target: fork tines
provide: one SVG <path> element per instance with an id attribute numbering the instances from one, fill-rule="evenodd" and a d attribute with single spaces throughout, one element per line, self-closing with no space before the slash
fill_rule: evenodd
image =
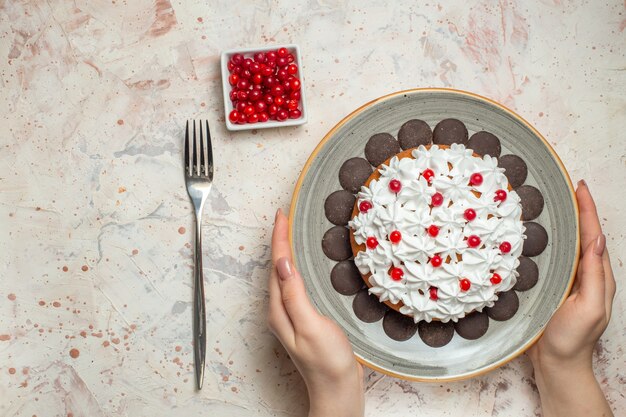
<path id="1" fill-rule="evenodd" d="M 207 177 L 212 179 L 213 173 L 213 161 L 211 139 L 208 120 L 203 121 L 199 120 L 197 124 L 193 119 L 191 127 L 188 120 L 186 124 L 184 157 L 185 159 L 185 171 L 187 176 Z M 192 142 L 190 145 L 190 135 L 192 138 Z"/>

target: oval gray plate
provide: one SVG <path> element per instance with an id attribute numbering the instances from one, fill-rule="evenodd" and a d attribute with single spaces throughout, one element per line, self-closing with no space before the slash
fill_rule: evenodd
<path id="1" fill-rule="evenodd" d="M 293 196 L 290 219 L 290 235 L 296 265 L 305 279 L 310 297 L 321 313 L 334 319 L 345 331 L 360 362 L 381 372 L 404 379 L 427 381 L 454 380 L 475 376 L 500 366 L 525 351 L 538 338 L 549 319 L 568 294 L 572 284 L 579 253 L 578 210 L 571 182 L 561 162 L 549 145 L 537 131 L 519 116 L 499 104 L 471 93 L 444 89 L 419 89 L 394 93 L 370 102 L 349 115 L 330 131 L 313 152 L 302 171 Z M 400 126 L 409 119 L 416 118 L 426 121 L 433 128 L 438 121 L 451 117 L 464 121 L 470 134 L 483 129 L 500 137 L 503 155 L 512 153 L 524 158 L 529 172 L 526 183 L 537 187 L 544 195 L 545 207 L 537 222 L 545 226 L 551 241 L 544 253 L 532 259 L 539 265 L 539 283 L 529 291 L 519 293 L 520 307 L 514 317 L 504 322 L 490 321 L 489 331 L 478 340 L 468 341 L 456 334 L 448 345 L 436 349 L 426 346 L 417 335 L 404 342 L 397 342 L 386 336 L 382 328 L 382 322 L 364 323 L 355 317 L 351 305 L 353 297 L 341 295 L 333 289 L 329 276 L 335 262 L 325 257 L 321 249 L 322 236 L 327 229 L 333 226 L 324 216 L 324 201 L 331 192 L 340 189 L 337 173 L 344 161 L 355 156 L 363 156 L 366 142 L 374 133 L 387 132 L 396 137 Z"/>

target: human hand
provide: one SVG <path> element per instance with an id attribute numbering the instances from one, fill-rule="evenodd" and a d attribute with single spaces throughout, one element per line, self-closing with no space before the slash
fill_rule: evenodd
<path id="1" fill-rule="evenodd" d="M 292 263 L 292 254 L 288 236 L 288 220 L 281 210 L 277 211 L 272 240 L 272 256 L 273 266 L 269 280 L 270 303 L 268 317 L 268 326 L 286 349 L 304 380 L 309 394 L 310 406 L 309 417 L 321 417 L 340 416 L 345 417 L 364 416 L 363 374 L 362 367 L 355 359 L 351 345 L 343 332 L 335 322 L 319 314 L 311 303 L 307 295 L 303 279 Z"/>
<path id="2" fill-rule="evenodd" d="M 594 376 L 592 366 L 592 356 L 595 345 L 609 323 L 616 286 L 606 246 L 606 239 L 602 232 L 595 205 L 585 181 L 580 181 L 576 193 L 580 212 L 581 246 L 583 253 L 571 293 L 549 322 L 542 336 L 528 352 L 535 370 L 535 376 L 540 393 L 544 416 L 566 416 L 613 415 Z"/>

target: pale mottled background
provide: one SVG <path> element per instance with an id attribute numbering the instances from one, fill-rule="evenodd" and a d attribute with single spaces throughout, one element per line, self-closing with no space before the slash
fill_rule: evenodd
<path id="1" fill-rule="evenodd" d="M 0 409 L 1 416 L 256 416 L 302 416 L 307 406 L 304 385 L 282 348 L 265 329 L 270 228 L 276 207 L 287 207 L 301 166 L 322 136 L 350 110 L 383 94 L 412 87 L 441 86 L 472 90 L 508 105 L 533 123 L 555 147 L 574 179 L 586 178 L 598 202 L 619 283 L 612 321 L 597 350 L 596 371 L 613 408 L 626 410 L 624 251 L 626 184 L 626 154 L 623 122 L 626 110 L 626 5 L 618 1 L 528 1 L 436 2 L 324 1 L 292 2 L 129 0 L 22 1 L 0 0 Z M 226 48 L 295 42 L 302 48 L 310 117 L 303 127 L 228 133 L 224 127 L 218 53 Z M 463 382 L 438 385 L 405 382 L 367 371 L 367 416 L 538 416 L 538 398 L 528 358 L 522 357 L 487 375 Z M 193 385 L 191 337 L 192 214 L 182 179 L 180 152 L 184 119 L 206 117 L 212 123 L 217 175 L 204 226 L 209 339 L 205 388 L 197 394 Z"/>

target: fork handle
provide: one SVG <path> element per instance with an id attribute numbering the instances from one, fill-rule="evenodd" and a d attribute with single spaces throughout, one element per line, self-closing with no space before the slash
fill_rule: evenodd
<path id="1" fill-rule="evenodd" d="M 193 308 L 194 320 L 193 318 L 194 354 L 194 359 L 196 386 L 198 390 L 202 389 L 205 365 L 206 343 L 206 322 L 205 307 L 204 284 L 202 264 L 202 248 L 201 225 L 201 214 L 196 214 L 195 256 Z"/>

